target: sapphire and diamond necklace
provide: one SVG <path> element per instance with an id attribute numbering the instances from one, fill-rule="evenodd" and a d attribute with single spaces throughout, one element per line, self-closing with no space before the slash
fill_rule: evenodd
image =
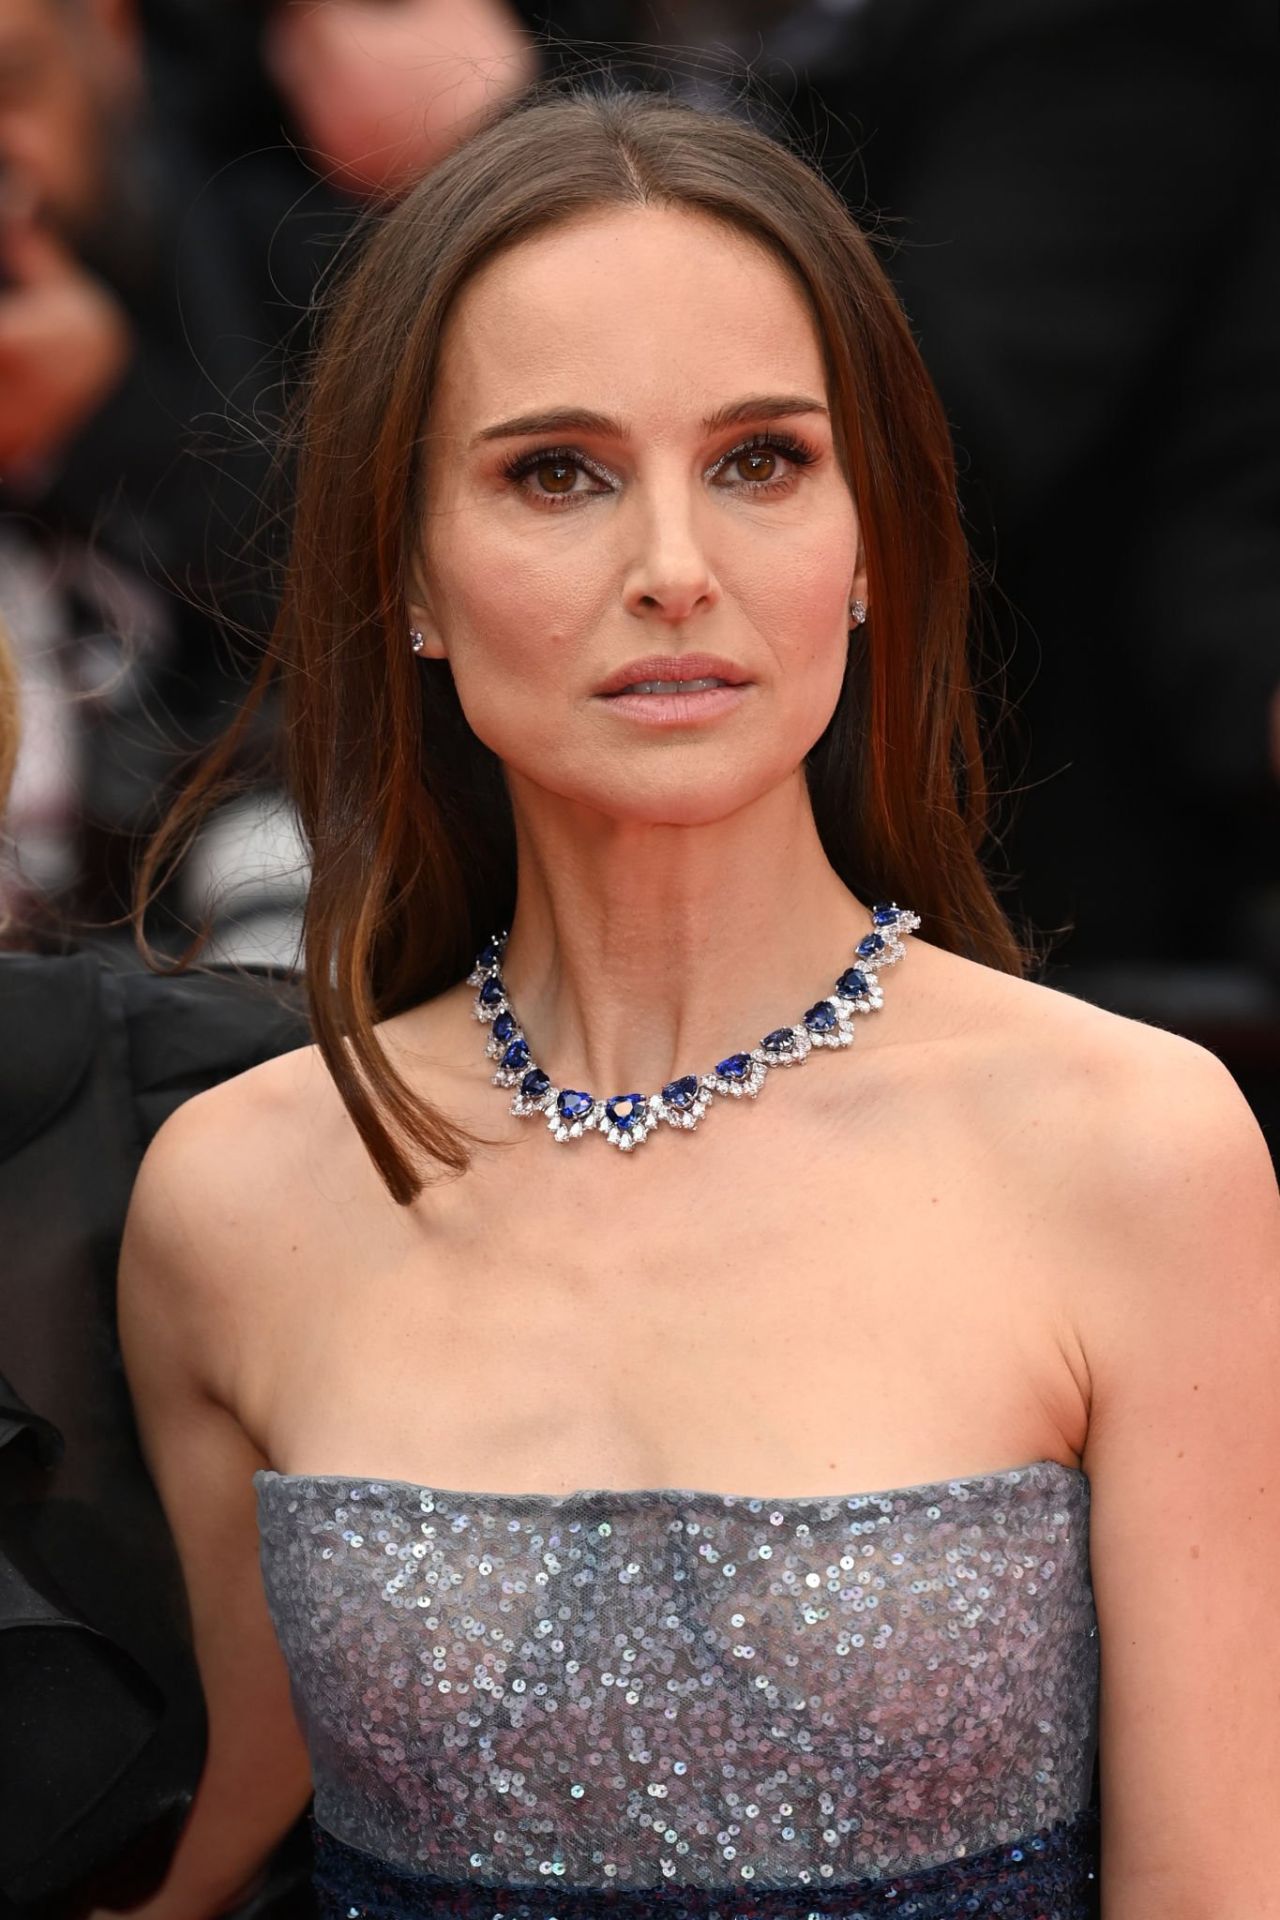
<path id="1" fill-rule="evenodd" d="M 890 902 L 872 908 L 872 930 L 855 947 L 854 964 L 841 973 L 830 995 L 811 1006 L 797 1024 L 773 1029 L 754 1049 L 725 1056 L 710 1073 L 681 1075 L 650 1096 L 634 1092 L 598 1099 L 587 1091 L 557 1087 L 534 1059 L 500 973 L 507 933 L 493 935 L 478 955 L 468 982 L 476 987 L 473 1017 L 492 1028 L 485 1051 L 497 1064 L 492 1083 L 515 1091 L 510 1111 L 518 1116 L 542 1115 L 557 1142 L 575 1139 L 592 1130 L 625 1153 L 642 1143 L 661 1121 L 676 1129 L 693 1130 L 717 1098 L 757 1097 L 770 1070 L 804 1063 L 814 1047 L 845 1048 L 855 1038 L 855 1015 L 870 1013 L 883 1005 L 878 972 L 905 956 L 902 936 L 920 927 L 919 916 Z"/>

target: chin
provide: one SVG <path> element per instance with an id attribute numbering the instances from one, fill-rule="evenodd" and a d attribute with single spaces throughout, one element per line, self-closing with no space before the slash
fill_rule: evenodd
<path id="1" fill-rule="evenodd" d="M 753 805 L 776 787 L 797 776 L 800 763 L 749 767 L 695 763 L 679 768 L 654 766 L 618 779 L 596 782 L 572 782 L 572 789 L 561 789 L 562 796 L 618 823 L 637 826 L 705 827 L 717 824 Z"/>

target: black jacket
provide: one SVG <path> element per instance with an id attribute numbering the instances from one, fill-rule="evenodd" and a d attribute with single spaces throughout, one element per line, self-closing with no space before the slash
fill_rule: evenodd
<path id="1" fill-rule="evenodd" d="M 115 1268 L 128 1198 L 142 1154 L 158 1127 L 188 1096 L 307 1040 L 296 988 L 241 976 L 205 974 L 174 978 L 111 971 L 91 954 L 0 956 L 0 1701 L 0 1912 L 76 1913 L 86 1896 L 116 1902 L 139 1897 L 160 1871 L 199 1774 L 205 1738 L 201 1695 L 189 1641 L 183 1584 L 166 1523 L 138 1449 L 115 1331 Z"/>

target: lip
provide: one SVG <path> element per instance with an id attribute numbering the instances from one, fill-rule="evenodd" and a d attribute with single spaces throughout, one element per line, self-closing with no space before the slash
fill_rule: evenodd
<path id="1" fill-rule="evenodd" d="M 719 656 L 692 654 L 647 656 L 629 662 L 612 674 L 595 690 L 598 698 L 616 699 L 621 696 L 631 701 L 663 702 L 682 698 L 688 702 L 712 698 L 724 691 L 741 688 L 749 684 L 748 676 L 734 663 Z M 691 695 L 644 695 L 622 696 L 622 689 L 633 684 L 648 681 L 689 681 L 713 677 L 725 682 L 727 687 Z"/>
<path id="2" fill-rule="evenodd" d="M 601 703 L 611 717 L 630 720 L 651 728 L 684 728 L 704 726 L 735 710 L 751 697 L 753 689 L 748 683 L 685 693 L 661 694 L 620 694 L 612 696 Z"/>

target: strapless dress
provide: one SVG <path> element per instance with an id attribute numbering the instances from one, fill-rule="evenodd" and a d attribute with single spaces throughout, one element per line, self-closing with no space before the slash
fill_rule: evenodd
<path id="1" fill-rule="evenodd" d="M 991 1474 L 855 1496 L 761 1498 L 680 1490 L 582 1490 L 562 1496 L 460 1492 L 345 1476 L 256 1475 L 264 1582 L 314 1769 L 317 1903 L 324 1920 L 569 1920 L 609 1913 L 682 1919 L 958 1920 L 1086 1920 L 1097 1908 L 1097 1834 L 1090 1799 L 1097 1726 L 1098 1644 L 1088 1559 L 1089 1486 L 1083 1472 L 1047 1461 Z"/>

